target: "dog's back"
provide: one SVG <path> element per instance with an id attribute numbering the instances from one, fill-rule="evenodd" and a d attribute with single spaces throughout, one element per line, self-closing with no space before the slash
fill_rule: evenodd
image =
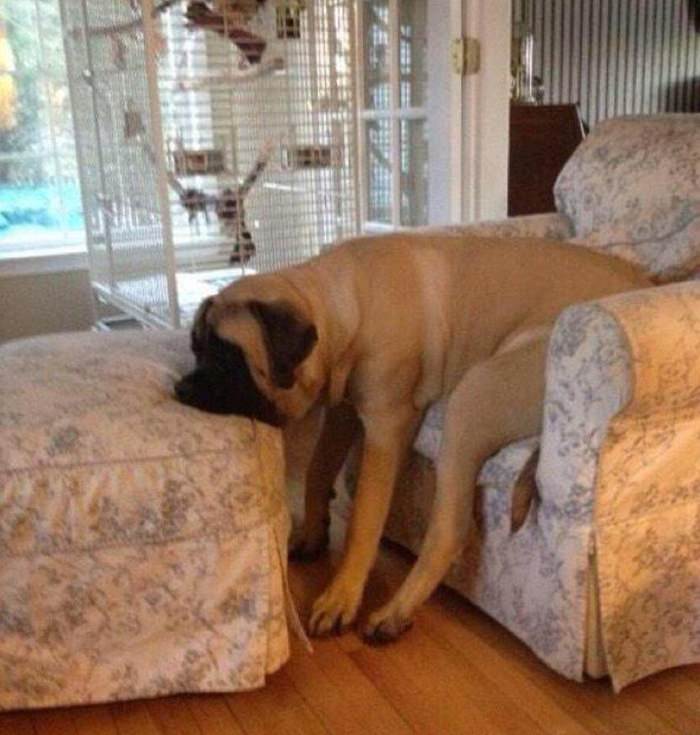
<path id="1" fill-rule="evenodd" d="M 349 240 L 308 264 L 324 272 L 318 282 L 332 286 L 326 297 L 340 307 L 338 314 L 351 313 L 358 326 L 356 350 L 362 354 L 384 353 L 379 360 L 393 374 L 414 355 L 421 354 L 423 380 L 431 376 L 431 386 L 423 385 L 421 391 L 429 401 L 449 389 L 469 365 L 491 356 L 504 345 L 530 331 L 548 329 L 565 306 L 651 285 L 649 279 L 635 265 L 581 246 L 540 239 L 481 238 L 413 233 L 409 236 L 398 234 Z"/>
<path id="2" fill-rule="evenodd" d="M 284 414 L 296 415 L 320 389 L 333 404 L 350 391 L 358 404 L 369 395 L 390 405 L 409 402 L 420 408 L 450 392 L 468 368 L 536 335 L 547 335 L 557 316 L 567 305 L 652 285 L 639 269 L 623 261 L 579 246 L 540 239 L 479 238 L 427 232 L 354 238 L 300 265 L 272 273 L 250 276 L 232 284 L 216 296 L 210 317 L 220 336 L 240 344 L 247 339 L 233 316 L 259 300 L 282 305 L 316 328 L 318 345 L 296 371 L 299 391 L 280 391 L 274 386 L 266 390 L 277 403 L 285 402 Z M 295 410 L 285 404 L 306 390 L 306 396 Z M 250 360 L 252 347 L 244 347 Z"/>

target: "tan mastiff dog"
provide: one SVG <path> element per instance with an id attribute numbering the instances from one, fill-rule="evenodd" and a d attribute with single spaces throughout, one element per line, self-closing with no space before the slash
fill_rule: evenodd
<path id="1" fill-rule="evenodd" d="M 392 640 L 408 627 L 415 610 L 435 589 L 464 544 L 471 517 L 476 478 L 484 460 L 507 443 L 540 432 L 547 344 L 556 315 L 567 305 L 651 285 L 644 275 L 631 265 L 582 247 L 540 240 L 484 239 L 447 234 L 411 233 L 350 240 L 297 267 L 240 279 L 201 305 L 191 338 L 198 366 L 177 385 L 179 400 L 209 411 L 242 414 L 282 426 L 314 417 L 323 406 L 324 424 L 306 474 L 306 515 L 301 540 L 293 552 L 300 558 L 313 556 L 327 544 L 328 506 L 335 478 L 361 421 L 364 437 L 357 490 L 342 559 L 333 580 L 314 604 L 309 625 L 311 634 L 326 634 L 346 627 L 355 619 L 383 529 L 398 471 L 429 403 L 448 397 L 437 474 L 437 491 L 429 526 L 418 559 L 393 599 L 369 617 L 364 633 L 371 640 Z"/>

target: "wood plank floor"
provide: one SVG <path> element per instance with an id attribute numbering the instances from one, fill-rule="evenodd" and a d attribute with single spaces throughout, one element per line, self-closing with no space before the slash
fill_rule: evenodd
<path id="1" fill-rule="evenodd" d="M 442 588 L 420 612 L 415 625 L 399 643 L 383 647 L 368 647 L 354 633 L 314 642 L 315 652 L 311 655 L 295 640 L 290 662 L 269 679 L 268 685 L 259 691 L 229 695 L 191 695 L 97 706 L 0 714 L 0 735 L 347 735 L 402 734 L 555 735 L 694 735 L 700 733 L 700 666 L 686 667 L 662 673 L 631 686 L 615 697 L 606 681 L 569 682 L 547 669 L 514 637 L 455 594 Z M 407 554 L 385 545 L 369 585 L 367 610 L 385 600 L 409 565 Z M 303 616 L 331 573 L 332 557 L 311 565 L 291 568 L 291 583 Z"/>

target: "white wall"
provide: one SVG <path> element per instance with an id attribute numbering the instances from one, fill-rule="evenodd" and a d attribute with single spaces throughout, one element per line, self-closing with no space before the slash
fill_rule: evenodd
<path id="1" fill-rule="evenodd" d="M 0 275 L 0 342 L 22 337 L 46 333 L 89 329 L 93 322 L 93 310 L 87 270 L 80 269 L 54 273 L 44 273 L 33 275 Z"/>

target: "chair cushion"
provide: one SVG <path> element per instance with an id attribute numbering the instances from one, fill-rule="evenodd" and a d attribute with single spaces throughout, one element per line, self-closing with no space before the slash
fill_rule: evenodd
<path id="1" fill-rule="evenodd" d="M 571 219 L 575 232 L 574 241 L 595 247 L 635 262 L 663 281 L 689 278 L 700 266 L 700 114 L 677 114 L 657 116 L 615 118 L 597 125 L 565 165 L 555 184 L 556 208 Z"/>
<path id="2" fill-rule="evenodd" d="M 478 481 L 479 485 L 492 488 L 498 488 L 503 496 L 510 491 L 527 462 L 539 448 L 539 437 L 528 437 L 505 446 L 485 462 L 479 474 Z M 420 455 L 435 462 L 438 458 L 443 430 L 446 406 L 446 400 L 435 402 L 429 407 L 414 443 L 414 448 Z"/>
<path id="3" fill-rule="evenodd" d="M 0 708 L 50 706 L 159 695 L 182 691 L 228 691 L 262 685 L 266 673 L 280 666 L 288 656 L 284 588 L 284 564 L 279 547 L 287 542 L 288 518 L 284 496 L 282 444 L 278 430 L 243 418 L 213 416 L 181 405 L 172 398 L 172 383 L 192 364 L 185 332 L 133 332 L 110 334 L 81 333 L 20 341 L 0 346 Z"/>

